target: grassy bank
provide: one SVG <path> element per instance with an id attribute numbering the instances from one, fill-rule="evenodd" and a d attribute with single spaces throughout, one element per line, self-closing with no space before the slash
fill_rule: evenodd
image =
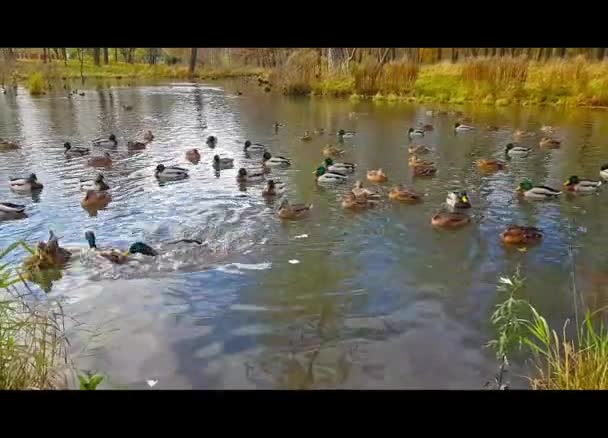
<path id="1" fill-rule="evenodd" d="M 500 106 L 513 104 L 536 105 L 608 106 L 608 62 L 591 62 L 581 57 L 567 60 L 555 60 L 543 63 L 539 63 L 521 58 L 476 58 L 453 64 L 448 62 L 426 65 L 420 65 L 403 60 L 394 61 L 383 65 L 370 58 L 330 73 L 325 61 L 312 50 L 304 50 L 293 54 L 283 66 L 272 74 L 274 80 L 286 95 L 319 95 L 349 97 L 353 99 L 373 98 L 375 102 L 392 101 L 410 101 L 460 104 L 471 102 Z"/>

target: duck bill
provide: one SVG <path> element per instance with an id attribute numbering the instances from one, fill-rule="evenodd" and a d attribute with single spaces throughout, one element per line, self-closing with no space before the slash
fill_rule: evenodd
<path id="1" fill-rule="evenodd" d="M 130 253 L 128 250 L 126 251 L 122 254 L 126 257 L 127 257 L 131 254 Z"/>
<path id="2" fill-rule="evenodd" d="M 466 204 L 470 203 L 469 202 L 468 198 L 467 196 L 463 196 L 462 198 L 461 196 L 461 201 Z"/>

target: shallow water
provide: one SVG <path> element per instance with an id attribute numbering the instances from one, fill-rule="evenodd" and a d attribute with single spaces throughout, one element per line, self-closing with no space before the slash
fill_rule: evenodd
<path id="1" fill-rule="evenodd" d="M 34 171 L 45 186 L 38 199 L 12 193 L 6 183 L 0 184 L 0 200 L 27 204 L 28 219 L 0 223 L 0 248 L 21 237 L 32 243 L 46 238 L 50 227 L 67 247 L 85 247 L 84 230 L 95 230 L 99 246 L 126 247 L 139 239 L 164 252 L 154 261 L 141 256 L 126 266 L 108 265 L 86 252 L 74 257 L 62 279 L 54 283 L 49 296 L 63 298 L 67 312 L 82 324 L 71 331 L 78 366 L 108 374 L 107 386 L 144 389 L 147 379 L 159 380 L 155 388 L 481 388 L 496 372 L 498 363 L 484 344 L 494 335 L 488 319 L 499 299 L 496 293 L 497 276 L 513 273 L 519 264 L 528 280 L 525 296 L 556 325 L 573 314 L 569 244 L 574 243 L 578 285 L 589 306 L 606 305 L 606 255 L 602 249 L 608 238 L 601 225 L 608 212 L 605 193 L 537 203 L 519 201 L 513 191 L 523 177 L 558 188 L 570 174 L 597 179 L 600 165 L 608 161 L 608 114 L 600 111 L 565 111 L 548 108 L 459 107 L 480 127 L 497 124 L 501 130 L 454 134 L 455 115 L 427 117 L 424 106 L 315 99 L 296 99 L 267 94 L 243 83 L 170 84 L 86 90 L 85 96 L 30 96 L 24 91 L 0 96 L 0 136 L 17 140 L 24 146 L 18 151 L 0 152 L 0 181 Z M 359 164 L 352 181 L 365 178 L 366 169 L 383 167 L 391 182 L 378 186 L 385 194 L 392 182 L 403 182 L 426 196 L 420 205 L 399 205 L 385 199 L 377 209 L 360 213 L 343 212 L 338 201 L 348 186 L 320 189 L 310 174 L 322 159 L 321 150 L 326 143 L 337 143 L 336 135 L 315 136 L 311 142 L 300 142 L 298 136 L 317 127 L 334 134 L 340 128 L 357 133 L 344 141 L 345 160 Z M 314 203 L 310 217 L 284 224 L 273 215 L 274 205 L 263 200 L 259 182 L 241 190 L 234 180 L 238 167 L 258 165 L 259 160 L 245 157 L 241 147 L 245 139 L 265 143 L 274 154 L 292 157 L 292 168 L 272 171 L 272 177 L 285 183 L 290 201 Z M 116 133 L 120 146 L 110 150 L 115 165 L 104 171 L 114 200 L 93 217 L 80 206 L 80 179 L 96 174 L 84 158 L 64 159 L 63 142 L 87 147 L 91 139 Z M 540 151 L 537 137 L 520 141 L 535 148 L 529 158 L 509 160 L 507 170 L 483 176 L 473 164 L 478 157 L 504 158 L 504 147 L 515 128 L 534 130 L 545 124 L 559 127 L 555 135 L 564 141 L 558 150 Z M 473 204 L 471 226 L 450 233 L 431 228 L 430 217 L 441 207 L 448 191 L 466 189 Z M 434 149 L 429 158 L 437 162 L 437 177 L 412 179 L 407 163 L 408 127 L 431 122 L 436 129 L 413 141 Z M 537 226 L 546 231 L 543 243 L 525 252 L 504 249 L 497 236 L 511 222 Z M 152 173 L 160 162 L 189 168 L 190 179 L 159 186 Z M 144 152 L 128 153 L 125 141 L 142 138 L 148 128 L 157 136 Z M 214 153 L 235 158 L 235 168 L 216 173 L 210 163 Z M 185 161 L 185 150 L 197 146 L 204 157 L 197 166 Z M 179 238 L 201 239 L 203 247 L 166 243 Z M 220 138 L 214 151 L 204 144 L 208 134 Z M 275 119 L 286 125 L 275 134 Z"/>

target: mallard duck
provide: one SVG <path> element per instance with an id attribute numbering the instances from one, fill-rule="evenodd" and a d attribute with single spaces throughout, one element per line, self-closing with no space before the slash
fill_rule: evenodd
<path id="1" fill-rule="evenodd" d="M 248 139 L 244 144 L 244 148 L 245 152 L 257 153 L 261 153 L 266 152 L 266 147 L 263 145 L 259 143 L 254 143 L 252 144 Z"/>
<path id="2" fill-rule="evenodd" d="M 429 124 L 422 124 L 421 127 L 422 130 L 426 132 L 429 131 L 433 131 L 433 125 Z"/>
<path id="3" fill-rule="evenodd" d="M 542 137 L 539 143 L 541 147 L 552 148 L 559 148 L 561 144 L 562 143 L 558 140 L 552 138 L 546 137 Z"/>
<path id="4" fill-rule="evenodd" d="M 337 156 L 343 155 L 345 151 L 334 146 L 330 144 L 329 144 L 324 147 L 322 152 L 326 157 Z"/>
<path id="5" fill-rule="evenodd" d="M 494 125 L 490 125 L 486 127 L 486 130 L 489 131 L 498 131 L 499 129 L 499 127 Z"/>
<path id="6" fill-rule="evenodd" d="M 515 245 L 536 244 L 540 242 L 543 237 L 542 231 L 536 227 L 532 227 L 513 225 L 509 225 L 505 231 L 500 236 L 502 243 L 509 245 Z"/>
<path id="7" fill-rule="evenodd" d="M 118 143 L 115 135 L 111 134 L 108 138 L 108 139 L 99 138 L 92 141 L 93 146 L 102 147 L 113 147 L 117 146 Z"/>
<path id="8" fill-rule="evenodd" d="M 565 181 L 564 186 L 567 187 L 567 190 L 582 193 L 592 193 L 597 191 L 602 184 L 602 181 L 591 180 L 587 179 L 581 179 L 575 175 L 571 176 Z"/>
<path id="9" fill-rule="evenodd" d="M 43 188 L 43 184 L 37 181 L 37 177 L 33 172 L 28 177 L 22 178 L 10 178 L 9 185 L 12 190 L 18 192 L 29 192 L 38 191 Z"/>
<path id="10" fill-rule="evenodd" d="M 471 204 L 467 195 L 465 191 L 459 192 L 453 192 L 449 193 L 446 199 L 446 204 L 453 208 L 457 208 L 462 209 L 471 208 Z"/>
<path id="11" fill-rule="evenodd" d="M 264 175 L 263 172 L 259 171 L 248 171 L 248 170 L 244 168 L 240 168 L 237 175 L 237 181 L 240 182 L 246 182 L 259 181 L 264 179 Z"/>
<path id="12" fill-rule="evenodd" d="M 378 202 L 363 196 L 357 196 L 352 192 L 347 192 L 343 197 L 341 204 L 343 209 L 364 209 L 375 206 Z"/>
<path id="13" fill-rule="evenodd" d="M 214 155 L 213 162 L 213 166 L 216 168 L 221 169 L 225 169 L 233 167 L 234 158 L 225 157 L 221 157 L 218 155 Z"/>
<path id="14" fill-rule="evenodd" d="M 106 191 L 110 189 L 110 188 L 105 182 L 104 174 L 98 173 L 94 179 L 86 180 L 81 180 L 81 189 L 87 191 L 91 190 L 98 191 Z"/>
<path id="15" fill-rule="evenodd" d="M 422 196 L 406 188 L 401 184 L 399 185 L 392 187 L 389 192 L 389 199 L 393 200 L 398 201 L 413 203 L 421 201 L 422 200 Z"/>
<path id="16" fill-rule="evenodd" d="M 602 165 L 599 173 L 601 178 L 606 181 L 608 181 L 608 164 L 604 164 L 606 165 Z"/>
<path id="17" fill-rule="evenodd" d="M 325 132 L 323 128 L 318 128 L 313 131 L 313 133 L 316 135 L 323 135 Z"/>
<path id="18" fill-rule="evenodd" d="M 505 168 L 505 164 L 502 162 L 498 160 L 479 159 L 476 162 L 478 168 L 485 171 L 495 171 L 502 170 Z"/>
<path id="19" fill-rule="evenodd" d="M 558 197 L 562 192 L 547 186 L 534 186 L 530 180 L 523 180 L 519 185 L 516 191 L 524 196 L 525 198 L 533 200 L 540 200 L 553 199 Z"/>
<path id="20" fill-rule="evenodd" d="M 409 167 L 423 166 L 433 166 L 434 162 L 426 160 L 421 159 L 415 155 L 413 155 L 409 158 L 408 163 Z"/>
<path id="21" fill-rule="evenodd" d="M 127 146 L 128 150 L 141 150 L 146 149 L 146 144 L 144 143 L 138 142 L 128 141 Z"/>
<path id="22" fill-rule="evenodd" d="M 351 191 L 357 198 L 378 199 L 380 198 L 380 194 L 363 187 L 363 185 L 362 181 L 358 180 Z"/>
<path id="23" fill-rule="evenodd" d="M 310 131 L 305 131 L 304 135 L 303 135 L 298 138 L 302 141 L 309 141 L 313 138 L 312 137 L 309 132 Z"/>
<path id="24" fill-rule="evenodd" d="M 149 143 L 153 141 L 155 137 L 149 129 L 143 136 L 144 142 Z"/>
<path id="25" fill-rule="evenodd" d="M 517 129 L 519 130 L 514 131 L 513 136 L 516 137 L 520 138 L 523 137 L 529 137 L 534 136 L 534 133 L 527 131 Z"/>
<path id="26" fill-rule="evenodd" d="M 51 230 L 49 233 L 49 238 L 47 242 L 40 241 L 37 245 L 36 252 L 24 260 L 24 270 L 29 274 L 49 269 L 55 269 L 63 267 L 70 259 L 73 254 L 68 250 L 59 246 L 59 239 Z"/>
<path id="27" fill-rule="evenodd" d="M 510 143 L 506 145 L 505 153 L 510 157 L 523 157 L 521 158 L 528 156 L 531 150 L 532 149 L 528 147 L 518 146 L 512 143 Z"/>
<path id="28" fill-rule="evenodd" d="M 550 126 L 546 125 L 543 125 L 540 129 L 540 131 L 546 134 L 550 134 L 554 132 L 554 128 Z"/>
<path id="29" fill-rule="evenodd" d="M 65 156 L 69 158 L 82 156 L 90 154 L 90 149 L 82 147 L 73 147 L 69 142 L 65 142 L 64 145 L 65 150 L 64 152 Z"/>
<path id="30" fill-rule="evenodd" d="M 428 148 L 422 145 L 412 145 L 408 147 L 408 150 L 409 154 L 427 154 L 431 152 Z"/>
<path id="31" fill-rule="evenodd" d="M 312 173 L 315 175 L 317 183 L 324 184 L 332 184 L 345 182 L 347 179 L 346 175 L 336 172 L 331 172 L 327 170 L 324 166 L 320 166 Z"/>
<path id="32" fill-rule="evenodd" d="M 419 165 L 417 166 L 412 167 L 413 176 L 433 176 L 436 174 L 437 170 L 435 166 Z"/>
<path id="33" fill-rule="evenodd" d="M 208 147 L 214 148 L 217 144 L 217 138 L 214 136 L 210 136 L 206 139 L 206 143 Z"/>
<path id="34" fill-rule="evenodd" d="M 273 197 L 281 194 L 281 190 L 278 187 L 274 180 L 268 180 L 265 188 L 263 189 L 262 194 L 263 197 Z"/>
<path id="35" fill-rule="evenodd" d="M 411 138 L 417 136 L 423 136 L 425 135 L 425 131 L 421 129 L 419 129 L 409 128 L 408 133 L 408 137 Z"/>
<path id="36" fill-rule="evenodd" d="M 200 161 L 201 157 L 200 153 L 199 153 L 198 149 L 194 148 L 189 150 L 185 152 L 186 159 L 194 164 L 196 164 Z"/>
<path id="37" fill-rule="evenodd" d="M 188 170 L 177 166 L 164 166 L 163 164 L 159 164 L 156 168 L 155 173 L 155 177 L 160 181 L 175 181 L 182 180 L 188 178 Z"/>
<path id="38" fill-rule="evenodd" d="M 11 203 L 7 202 L 0 202 L 0 221 L 13 220 L 26 218 L 28 216 L 25 212 L 25 206 Z"/>
<path id="39" fill-rule="evenodd" d="M 458 122 L 456 122 L 454 126 L 455 131 L 458 132 L 467 132 L 475 129 L 474 127 L 467 125 L 462 124 Z"/>
<path id="40" fill-rule="evenodd" d="M 352 163 L 342 162 L 334 162 L 332 158 L 326 158 L 324 162 L 326 167 L 328 171 L 332 172 L 345 173 L 353 173 L 355 169 L 356 165 Z"/>
<path id="41" fill-rule="evenodd" d="M 312 204 L 290 204 L 288 199 L 284 199 L 281 203 L 277 212 L 278 217 L 282 219 L 298 219 L 307 215 L 312 208 Z"/>
<path id="42" fill-rule="evenodd" d="M 337 132 L 337 136 L 340 138 L 349 137 L 353 137 L 355 134 L 355 132 L 349 131 L 348 132 L 343 129 L 341 129 Z"/>
<path id="43" fill-rule="evenodd" d="M 284 157 L 280 156 L 272 157 L 271 153 L 267 151 L 263 155 L 263 165 L 271 167 L 287 167 L 291 166 L 291 161 Z"/>
<path id="44" fill-rule="evenodd" d="M 11 150 L 20 149 L 19 145 L 8 140 L 1 138 L 0 139 L 0 150 Z"/>
<path id="45" fill-rule="evenodd" d="M 86 209 L 102 209 L 108 205 L 112 198 L 110 193 L 106 191 L 101 191 L 87 190 L 85 196 L 81 202 L 82 207 Z"/>
<path id="46" fill-rule="evenodd" d="M 90 248 L 96 251 L 98 255 L 105 258 L 111 262 L 117 264 L 123 264 L 127 262 L 129 255 L 139 253 L 148 256 L 155 256 L 159 254 L 147 244 L 140 242 L 135 242 L 130 246 L 128 251 L 123 251 L 113 248 L 109 248 L 99 249 L 96 244 L 96 239 L 95 234 L 91 231 L 85 232 L 85 236 Z"/>
<path id="47" fill-rule="evenodd" d="M 104 155 L 100 156 L 91 157 L 88 161 L 87 163 L 89 166 L 100 167 L 108 167 L 112 166 L 113 161 L 109 153 L 105 151 Z"/>
<path id="48" fill-rule="evenodd" d="M 435 227 L 450 228 L 458 228 L 463 226 L 469 224 L 471 220 L 469 216 L 463 213 L 457 212 L 439 212 L 433 216 L 431 220 L 431 224 Z"/>
<path id="49" fill-rule="evenodd" d="M 388 181 L 388 178 L 381 168 L 377 170 L 368 170 L 367 173 L 367 178 L 369 181 L 376 182 L 380 183 Z"/>

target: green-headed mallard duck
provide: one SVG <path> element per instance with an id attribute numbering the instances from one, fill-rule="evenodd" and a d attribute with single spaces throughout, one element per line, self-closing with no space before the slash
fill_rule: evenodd
<path id="1" fill-rule="evenodd" d="M 502 162 L 498 160 L 479 159 L 476 162 L 477 167 L 482 170 L 487 172 L 491 172 L 495 171 L 502 170 L 505 168 L 505 164 Z"/>
<path id="2" fill-rule="evenodd" d="M 28 216 L 25 212 L 25 206 L 11 203 L 7 202 L 0 202 L 0 221 L 13 220 L 26 218 Z"/>
<path id="3" fill-rule="evenodd" d="M 128 251 L 123 251 L 113 248 L 107 248 L 101 249 L 97 248 L 95 234 L 91 231 L 85 232 L 85 236 L 90 248 L 96 250 L 97 254 L 116 264 L 123 264 L 127 262 L 129 255 L 139 253 L 148 256 L 156 256 L 158 254 L 153 248 L 146 244 L 141 242 L 135 242 L 130 246 Z"/>
<path id="4" fill-rule="evenodd" d="M 92 141 L 93 146 L 102 147 L 113 147 L 117 146 L 118 143 L 115 135 L 111 134 L 108 138 L 109 139 L 99 138 Z"/>
<path id="5" fill-rule="evenodd" d="M 513 225 L 509 225 L 505 231 L 500 236 L 501 241 L 505 244 L 510 245 L 517 245 L 536 244 L 540 242 L 543 237 L 542 231 L 536 227 L 532 227 Z"/>
<path id="6" fill-rule="evenodd" d="M 458 132 L 467 132 L 475 129 L 474 127 L 456 122 L 454 126 L 455 131 Z"/>
<path id="7" fill-rule="evenodd" d="M 175 181 L 182 180 L 188 178 L 188 170 L 177 166 L 166 166 L 162 164 L 158 164 L 156 168 L 155 173 L 155 177 L 160 181 Z"/>
<path id="8" fill-rule="evenodd" d="M 88 160 L 87 164 L 90 166 L 97 167 L 111 167 L 113 162 L 111 155 L 107 152 L 105 152 L 104 155 L 92 157 Z"/>
<path id="9" fill-rule="evenodd" d="M 373 182 L 382 183 L 388 181 L 388 178 L 381 168 L 380 169 L 374 170 L 368 170 L 367 173 L 367 178 L 368 180 Z"/>
<path id="10" fill-rule="evenodd" d="M 86 209 L 92 209 L 97 210 L 105 208 L 108 205 L 112 198 L 110 193 L 106 191 L 101 191 L 87 190 L 85 196 L 81 202 L 82 207 Z"/>
<path id="11" fill-rule="evenodd" d="M 519 146 L 512 143 L 510 143 L 506 145 L 505 152 L 507 156 L 512 157 L 527 157 L 531 150 L 531 148 L 527 147 Z"/>
<path id="12" fill-rule="evenodd" d="M 414 192 L 399 184 L 399 185 L 392 187 L 389 192 L 389 199 L 396 201 L 399 201 L 413 203 L 421 201 L 422 199 L 421 195 Z"/>
<path id="13" fill-rule="evenodd" d="M 593 193 L 597 191 L 602 184 L 602 181 L 592 180 L 586 179 L 582 179 L 575 175 L 569 177 L 564 184 L 568 191 L 583 193 Z"/>
<path id="14" fill-rule="evenodd" d="M 144 142 L 149 143 L 153 141 L 155 137 L 149 129 L 144 135 Z"/>
<path id="15" fill-rule="evenodd" d="M 105 179 L 104 174 L 98 173 L 94 179 L 86 180 L 81 180 L 81 189 L 87 191 L 91 190 L 98 191 L 106 191 L 111 188 L 105 183 Z"/>
<path id="16" fill-rule="evenodd" d="M 11 150 L 20 149 L 19 145 L 8 140 L 1 138 L 0 139 L 0 150 Z"/>
<path id="17" fill-rule="evenodd" d="M 279 156 L 273 157 L 270 152 L 266 151 L 263 155 L 263 165 L 271 167 L 287 167 L 291 166 L 291 161 L 285 157 Z"/>
<path id="18" fill-rule="evenodd" d="M 599 173 L 601 178 L 606 181 L 607 179 L 608 181 L 608 164 L 606 164 L 601 166 L 600 171 Z"/>
<path id="19" fill-rule="evenodd" d="M 187 160 L 196 165 L 199 161 L 200 163 L 201 156 L 198 150 L 199 149 L 194 148 L 187 151 L 186 151 L 185 155 Z"/>
<path id="20" fill-rule="evenodd" d="M 408 137 L 411 138 L 415 137 L 416 136 L 423 136 L 425 135 L 425 131 L 421 129 L 419 129 L 409 128 L 408 133 Z"/>
<path id="21" fill-rule="evenodd" d="M 307 215 L 312 208 L 312 204 L 290 204 L 288 199 L 284 199 L 281 203 L 277 212 L 278 217 L 282 219 L 298 219 L 303 217 Z"/>
<path id="22" fill-rule="evenodd" d="M 471 220 L 469 216 L 463 213 L 457 212 L 439 212 L 433 216 L 431 220 L 431 224 L 435 227 L 448 228 L 458 228 L 463 226 L 469 224 Z"/>
<path id="23" fill-rule="evenodd" d="M 251 141 L 247 140 L 244 144 L 244 150 L 245 152 L 254 153 L 263 153 L 266 151 L 266 147 L 262 144 L 258 143 L 252 143 Z"/>
<path id="24" fill-rule="evenodd" d="M 542 137 L 539 143 L 541 147 L 550 148 L 559 148 L 561 144 L 559 140 L 547 137 Z"/>
<path id="25" fill-rule="evenodd" d="M 333 159 L 328 157 L 324 162 L 326 167 L 328 171 L 332 172 L 345 173 L 353 173 L 355 169 L 356 165 L 352 163 L 344 162 L 334 162 Z"/>
<path id="26" fill-rule="evenodd" d="M 249 171 L 244 168 L 240 168 L 237 175 L 237 181 L 242 183 L 249 182 L 260 181 L 264 179 L 264 175 L 262 171 Z"/>
<path id="27" fill-rule="evenodd" d="M 322 184 L 331 184 L 342 183 L 347 180 L 347 176 L 343 174 L 336 172 L 331 172 L 327 170 L 324 166 L 320 166 L 312 173 L 315 175 L 317 183 Z"/>
<path id="28" fill-rule="evenodd" d="M 214 148 L 217 144 L 217 138 L 214 136 L 210 136 L 206 139 L 206 143 L 208 147 Z"/>
<path id="29" fill-rule="evenodd" d="M 43 184 L 38 181 L 37 176 L 32 172 L 28 177 L 22 178 L 10 178 L 9 184 L 11 189 L 16 192 L 29 192 L 38 191 L 43 188 Z"/>
<path id="30" fill-rule="evenodd" d="M 467 194 L 464 190 L 460 192 L 450 192 L 446 199 L 446 204 L 451 207 L 456 208 L 464 209 L 472 207 Z"/>
<path id="31" fill-rule="evenodd" d="M 408 150 L 409 154 L 427 154 L 431 152 L 431 150 L 426 147 L 422 145 L 412 145 L 408 147 Z"/>
<path id="32" fill-rule="evenodd" d="M 518 185 L 517 192 L 523 195 L 525 198 L 533 200 L 540 200 L 553 199 L 558 197 L 562 192 L 547 186 L 534 186 L 530 180 L 524 180 Z"/>
<path id="33" fill-rule="evenodd" d="M 69 142 L 65 142 L 64 144 L 65 152 L 64 150 L 64 155 L 69 158 L 78 157 L 90 154 L 90 149 L 82 147 L 73 147 Z"/>
<path id="34" fill-rule="evenodd" d="M 215 155 L 213 159 L 213 166 L 217 169 L 223 169 L 232 168 L 233 166 L 234 159 L 233 158 L 225 157 L 220 157 L 219 155 Z"/>
<path id="35" fill-rule="evenodd" d="M 127 149 L 130 150 L 142 150 L 146 149 L 146 144 L 141 142 L 128 141 L 127 145 Z"/>

